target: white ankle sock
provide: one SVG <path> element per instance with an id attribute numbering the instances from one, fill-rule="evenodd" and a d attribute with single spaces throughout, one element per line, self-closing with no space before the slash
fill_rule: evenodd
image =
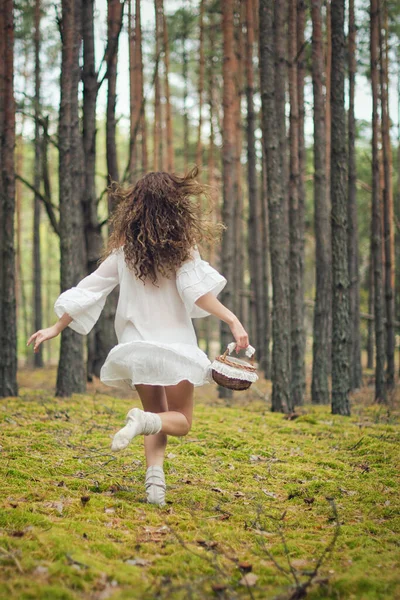
<path id="1" fill-rule="evenodd" d="M 162 430 L 162 422 L 160 417 L 157 413 L 147 412 L 137 408 L 129 410 L 127 417 L 127 424 L 120 430 L 114 436 L 111 447 L 112 451 L 118 451 L 127 447 L 133 438 L 140 434 L 147 435 L 155 434 Z"/>
<path id="2" fill-rule="evenodd" d="M 147 468 L 146 475 L 145 486 L 147 497 L 147 502 L 153 504 L 163 506 L 166 504 L 165 499 L 165 493 L 166 489 L 165 478 L 163 467 L 159 466 L 151 466 Z"/>

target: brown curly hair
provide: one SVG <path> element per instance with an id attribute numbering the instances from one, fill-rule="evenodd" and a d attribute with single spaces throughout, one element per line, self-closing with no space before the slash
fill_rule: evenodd
<path id="1" fill-rule="evenodd" d="M 171 277 L 182 264 L 190 258 L 190 252 L 194 245 L 205 242 L 212 246 L 224 228 L 223 223 L 217 223 L 210 218 L 212 210 L 212 202 L 207 186 L 196 181 L 199 170 L 195 167 L 182 177 L 164 172 L 151 172 L 146 174 L 132 186 L 125 188 L 114 184 L 110 192 L 116 207 L 109 221 L 111 233 L 102 259 L 104 260 L 110 253 L 123 245 L 126 264 L 133 270 L 136 276 L 144 282 L 147 278 L 157 285 L 157 275 Z M 205 209 L 203 199 L 209 207 Z"/>

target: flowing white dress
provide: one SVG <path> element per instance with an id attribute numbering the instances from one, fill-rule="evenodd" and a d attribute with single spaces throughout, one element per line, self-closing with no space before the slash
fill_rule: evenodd
<path id="1" fill-rule="evenodd" d="M 136 384 L 173 385 L 185 379 L 197 386 L 210 382 L 210 360 L 199 347 L 191 318 L 205 317 L 210 314 L 194 304 L 200 297 L 209 292 L 217 296 L 226 284 L 226 279 L 201 258 L 197 248 L 192 250 L 192 258 L 181 265 L 174 278 L 158 277 L 157 287 L 150 282 L 143 283 L 126 264 L 122 247 L 108 256 L 93 273 L 84 278 L 76 286 L 62 293 L 55 302 L 54 309 L 59 318 L 66 312 L 73 320 L 68 326 L 82 335 L 88 334 L 96 323 L 104 306 L 108 294 L 119 284 L 120 288 L 115 320 L 115 327 L 118 343 L 109 353 L 100 373 L 100 378 L 105 384 L 122 389 L 130 389 Z"/>

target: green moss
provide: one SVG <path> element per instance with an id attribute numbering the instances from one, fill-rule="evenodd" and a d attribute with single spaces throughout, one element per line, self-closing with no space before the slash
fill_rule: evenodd
<path id="1" fill-rule="evenodd" d="M 135 440 L 129 449 L 115 456 L 109 452 L 110 436 L 119 427 L 131 405 L 139 406 L 139 399 L 119 399 L 93 392 L 66 400 L 52 398 L 48 391 L 39 389 L 50 378 L 47 370 L 20 377 L 36 389 L 21 386 L 21 398 L 6 399 L 2 405 L 2 447 L 0 473 L 3 488 L 0 503 L 0 598 L 73 599 L 104 597 L 119 599 L 187 598 L 189 585 L 194 600 L 213 597 L 212 584 L 223 583 L 240 598 L 251 597 L 239 581 L 242 576 L 237 562 L 249 561 L 258 580 L 252 594 L 256 600 L 287 593 L 288 580 L 275 568 L 270 555 L 287 567 L 286 551 L 299 572 L 311 569 L 334 532 L 331 509 L 325 497 L 334 497 L 342 529 L 334 551 L 320 571 L 326 583 L 313 586 L 309 598 L 385 599 L 399 597 L 400 590 L 395 561 L 399 553 L 399 504 L 397 482 L 399 458 L 398 410 L 394 404 L 389 410 L 372 405 L 372 390 L 364 391 L 353 399 L 353 417 L 345 418 L 331 415 L 328 407 L 304 406 L 295 422 L 284 420 L 283 415 L 268 412 L 264 403 L 249 392 L 235 394 L 228 408 L 216 395 L 215 388 L 197 390 L 193 430 L 186 438 L 169 438 L 165 468 L 168 488 L 168 505 L 162 509 L 145 504 L 143 441 Z M 131 565 L 125 561 L 137 557 L 149 562 L 142 566 Z M 285 550 L 277 528 L 280 523 L 286 540 Z"/>

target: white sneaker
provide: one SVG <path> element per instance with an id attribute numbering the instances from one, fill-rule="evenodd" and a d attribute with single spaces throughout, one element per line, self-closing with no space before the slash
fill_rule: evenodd
<path id="1" fill-rule="evenodd" d="M 146 412 L 138 408 L 134 408 L 129 411 L 126 418 L 127 424 L 115 434 L 111 446 L 112 451 L 119 451 L 127 447 L 134 437 L 141 434 L 146 435 L 150 435 L 158 433 L 162 427 L 162 422 L 160 416 L 156 413 Z"/>
<path id="2" fill-rule="evenodd" d="M 163 469 L 161 466 L 149 466 L 146 472 L 145 486 L 147 497 L 147 502 L 153 504 L 160 506 L 165 506 L 165 492 L 166 490 L 165 477 Z"/>

